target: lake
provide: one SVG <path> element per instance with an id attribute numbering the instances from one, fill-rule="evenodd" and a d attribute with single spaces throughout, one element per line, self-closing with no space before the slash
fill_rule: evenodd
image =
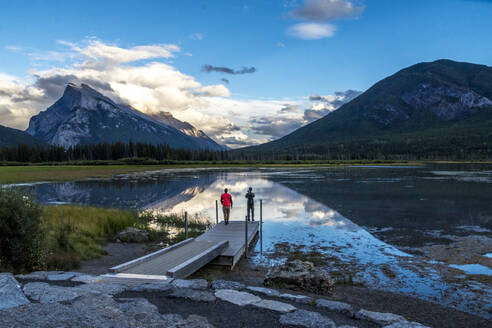
<path id="1" fill-rule="evenodd" d="M 259 199 L 263 201 L 263 235 L 249 260 L 255 265 L 268 266 L 294 257 L 313 260 L 347 283 L 359 283 L 369 287 L 401 292 L 488 317 L 492 308 L 492 171 L 492 165 L 478 165 L 435 164 L 423 166 L 356 166 L 339 168 L 259 169 L 177 169 L 125 175 L 106 180 L 34 184 L 30 186 L 41 202 L 53 204 L 72 203 L 124 208 L 148 209 L 164 213 L 188 211 L 215 222 L 216 212 L 215 203 L 224 188 L 229 188 L 235 203 L 230 216 L 234 220 L 244 220 L 246 213 L 245 191 L 251 186 L 256 194 L 256 213 L 259 217 Z"/>

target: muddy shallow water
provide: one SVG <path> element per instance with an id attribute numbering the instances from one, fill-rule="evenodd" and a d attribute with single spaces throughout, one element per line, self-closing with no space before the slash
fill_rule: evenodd
<path id="1" fill-rule="evenodd" d="M 344 281 L 392 291 L 398 291 L 489 317 L 492 303 L 492 185 L 492 166 L 480 165 L 434 165 L 419 167 L 364 167 L 289 169 L 186 169 L 151 172 L 120 176 L 110 180 L 96 180 L 76 182 L 35 184 L 32 188 L 43 203 L 74 203 L 127 208 L 151 209 L 162 212 L 186 212 L 198 214 L 215 222 L 215 202 L 224 188 L 230 188 L 234 202 L 231 217 L 243 221 L 246 214 L 245 192 L 250 185 L 256 194 L 256 215 L 259 216 L 259 199 L 263 201 L 263 234 L 250 261 L 255 265 L 266 266 L 293 258 L 309 259 L 325 267 L 337 277 L 343 277 Z"/>

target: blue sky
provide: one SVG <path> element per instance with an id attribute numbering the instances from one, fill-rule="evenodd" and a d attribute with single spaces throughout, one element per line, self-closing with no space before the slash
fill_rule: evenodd
<path id="1" fill-rule="evenodd" d="M 407 66 L 420 62 L 443 58 L 492 65 L 492 1 L 442 0 L 411 1 L 397 0 L 220 1 L 38 1 L 4 2 L 0 3 L 0 94 L 22 92 L 32 97 L 21 104 L 5 97 L 0 99 L 0 124 L 22 128 L 26 128 L 29 116 L 47 107 L 53 99 L 37 81 L 38 77 L 50 78 L 61 73 L 77 77 L 77 81 L 92 78 L 105 79 L 112 87 L 119 82 L 113 77 L 128 78 L 120 70 L 132 70 L 135 86 L 131 91 L 116 88 L 109 94 L 144 111 L 168 110 L 181 119 L 186 119 L 218 140 L 234 147 L 274 139 L 312 120 L 306 116 L 306 110 L 321 116 L 336 108 L 335 101 L 350 100 L 342 92 L 349 90 L 363 91 L 379 80 Z M 166 65 L 156 78 L 194 80 L 187 88 L 201 90 L 202 96 L 185 101 L 186 95 L 174 95 L 167 91 L 158 95 L 142 89 L 135 74 L 149 74 L 149 69 L 142 69 L 153 63 L 162 63 Z M 107 64 L 108 59 L 98 51 L 105 51 L 105 46 L 136 51 L 142 46 L 169 48 L 175 46 L 169 55 L 151 48 L 151 53 L 118 61 L 94 75 L 80 66 L 85 62 L 94 61 Z M 235 74 L 203 70 L 204 64 L 239 71 L 254 68 L 255 73 Z M 309 100 L 311 95 L 319 95 L 317 103 Z M 220 119 L 227 129 L 212 123 Z M 163 88 L 171 88 L 169 80 Z M 169 70 L 180 76 L 169 75 Z M 156 99 L 147 102 L 144 97 Z"/>

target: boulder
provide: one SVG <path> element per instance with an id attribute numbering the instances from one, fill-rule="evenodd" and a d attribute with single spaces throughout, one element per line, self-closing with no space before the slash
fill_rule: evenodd
<path id="1" fill-rule="evenodd" d="M 290 313 L 284 314 L 280 316 L 280 323 L 283 325 L 297 326 L 309 328 L 336 328 L 335 323 L 331 319 L 327 318 L 316 312 L 312 312 L 304 310 L 297 310 Z"/>
<path id="2" fill-rule="evenodd" d="M 140 243 L 148 241 L 149 237 L 149 233 L 143 230 L 131 227 L 129 227 L 118 233 L 116 239 L 121 241 L 124 242 L 136 243 Z"/>
<path id="3" fill-rule="evenodd" d="M 315 267 L 311 262 L 306 262 L 298 260 L 294 260 L 286 263 L 283 265 L 274 267 L 268 270 L 264 283 L 267 286 L 279 286 L 295 290 L 304 290 L 318 294 L 327 294 L 333 291 L 334 287 L 334 281 L 327 272 Z"/>
<path id="4" fill-rule="evenodd" d="M 3 309 L 15 307 L 25 304 L 29 304 L 29 301 L 24 294 L 18 282 L 11 273 L 0 273 L 0 309 Z"/>

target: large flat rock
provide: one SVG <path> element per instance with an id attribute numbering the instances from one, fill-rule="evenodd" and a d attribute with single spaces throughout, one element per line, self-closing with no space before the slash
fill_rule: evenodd
<path id="1" fill-rule="evenodd" d="M 38 302 L 43 303 L 51 303 L 60 302 L 71 301 L 82 295 L 91 293 L 91 290 L 82 290 L 77 288 L 71 287 L 63 287 L 41 282 L 33 282 L 25 285 L 24 288 L 24 294 L 31 299 Z"/>
<path id="2" fill-rule="evenodd" d="M 175 289 L 172 294 L 170 294 L 171 297 L 182 298 L 188 299 L 194 301 L 209 302 L 213 302 L 217 299 L 216 298 L 213 293 L 209 292 L 210 291 L 198 290 L 182 288 L 178 288 L 180 289 Z"/>
<path id="3" fill-rule="evenodd" d="M 208 288 L 208 283 L 206 280 L 202 279 L 193 279 L 189 280 L 183 279 L 174 279 L 176 280 L 172 281 L 172 285 L 178 288 L 184 288 L 201 289 L 203 290 Z"/>
<path id="4" fill-rule="evenodd" d="M 237 290 L 244 289 L 245 287 L 245 285 L 239 282 L 234 281 L 222 280 L 215 280 L 211 282 L 211 287 L 216 290 L 219 289 L 232 289 Z"/>
<path id="5" fill-rule="evenodd" d="M 290 304 L 272 300 L 261 300 L 261 301 L 254 303 L 252 303 L 253 306 L 282 313 L 288 313 L 293 311 L 297 308 Z"/>
<path id="6" fill-rule="evenodd" d="M 354 309 L 352 305 L 342 302 L 335 301 L 323 299 L 318 299 L 316 302 L 317 307 L 323 308 L 330 311 L 338 312 L 343 313 L 350 316 L 354 316 Z"/>
<path id="7" fill-rule="evenodd" d="M 397 322 L 390 325 L 385 326 L 382 328 L 430 328 L 430 327 L 422 325 L 422 324 L 415 322 L 401 321 L 403 322 Z"/>
<path id="8" fill-rule="evenodd" d="M 29 301 L 24 294 L 19 284 L 12 274 L 8 273 L 0 273 L 0 309 L 5 309 L 19 306 L 27 303 L 28 305 Z"/>
<path id="9" fill-rule="evenodd" d="M 297 310 L 290 313 L 284 314 L 280 316 L 280 323 L 283 325 L 288 325 L 304 327 L 309 328 L 336 328 L 335 323 L 331 319 L 327 318 L 316 312 L 312 312 L 304 310 Z"/>
<path id="10" fill-rule="evenodd" d="M 262 294 L 268 296 L 273 296 L 277 297 L 281 294 L 276 290 L 272 289 L 263 287 L 249 286 L 246 288 L 250 291 Z"/>
<path id="11" fill-rule="evenodd" d="M 390 325 L 394 323 L 407 321 L 403 316 L 402 316 L 391 313 L 384 313 L 365 310 L 362 309 L 355 313 L 355 318 L 360 319 L 371 321 L 381 326 Z"/>
<path id="12" fill-rule="evenodd" d="M 239 306 L 244 306 L 260 302 L 261 298 L 252 294 L 245 292 L 238 291 L 234 290 L 227 289 L 223 290 L 216 290 L 215 295 L 218 299 L 232 303 Z"/>
<path id="13" fill-rule="evenodd" d="M 147 327 L 186 328 L 213 328 L 205 318 L 191 315 L 186 319 L 176 314 L 161 315 L 155 306 L 144 299 L 124 299 L 117 302 L 111 296 L 100 294 L 86 294 L 67 304 L 53 303 L 33 303 L 9 309 L 0 310 L 0 327 L 18 328 L 31 327 L 47 328 L 60 327 L 86 328 L 99 327 L 111 327 L 126 328 Z"/>

